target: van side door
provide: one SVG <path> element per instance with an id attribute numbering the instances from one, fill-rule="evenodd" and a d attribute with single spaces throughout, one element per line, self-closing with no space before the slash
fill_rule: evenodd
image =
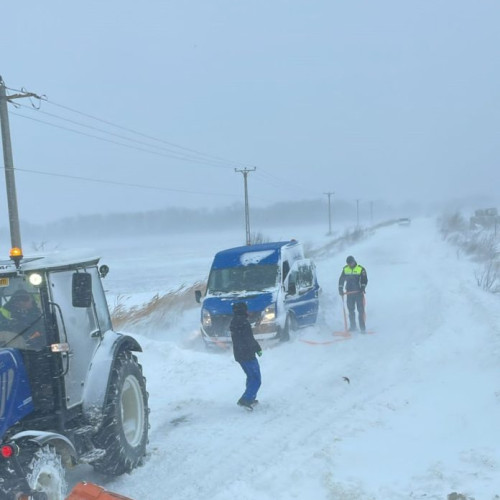
<path id="1" fill-rule="evenodd" d="M 315 266 L 313 262 L 309 259 L 302 259 L 297 261 L 293 264 L 285 281 L 285 306 L 292 314 L 297 327 L 301 327 L 311 325 L 316 322 L 319 305 L 319 286 L 317 282 Z"/>

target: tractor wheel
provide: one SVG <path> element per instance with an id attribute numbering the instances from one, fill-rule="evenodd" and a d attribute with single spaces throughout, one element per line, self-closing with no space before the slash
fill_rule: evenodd
<path id="1" fill-rule="evenodd" d="M 120 475 L 133 469 L 140 465 L 145 454 L 149 428 L 148 417 L 149 413 L 148 404 L 148 394 L 146 390 L 145 379 L 142 373 L 142 368 L 135 357 L 129 351 L 123 351 L 118 357 L 113 370 L 109 392 L 104 412 L 104 418 L 100 429 L 94 439 L 96 447 L 104 449 L 106 453 L 102 458 L 92 464 L 95 470 L 102 473 L 112 475 Z"/>
<path id="2" fill-rule="evenodd" d="M 48 500 L 64 500 L 67 486 L 65 479 L 65 471 L 61 463 L 61 458 L 56 452 L 54 448 L 49 446 L 44 446 L 36 451 L 33 458 L 27 467 L 27 480 L 30 487 L 40 493 L 31 497 L 39 499 L 45 498 Z"/>

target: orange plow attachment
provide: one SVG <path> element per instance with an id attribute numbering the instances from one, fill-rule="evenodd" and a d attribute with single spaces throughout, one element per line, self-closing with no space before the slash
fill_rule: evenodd
<path id="1" fill-rule="evenodd" d="M 133 500 L 128 497 L 113 493 L 106 490 L 94 484 L 85 482 L 80 482 L 75 486 L 66 500 L 127 500 Z"/>

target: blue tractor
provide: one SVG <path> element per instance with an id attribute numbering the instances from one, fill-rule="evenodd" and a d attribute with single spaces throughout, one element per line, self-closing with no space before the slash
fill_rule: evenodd
<path id="1" fill-rule="evenodd" d="M 14 253 L 13 259 L 0 262 L 0 499 L 61 500 L 65 498 L 64 469 L 80 463 L 91 464 L 96 470 L 105 474 L 117 475 L 130 471 L 142 463 L 148 438 L 148 396 L 141 366 L 133 353 L 142 350 L 136 339 L 113 331 L 101 279 L 108 271 L 107 265 L 98 267 L 99 259 L 68 256 L 25 258 Z"/>

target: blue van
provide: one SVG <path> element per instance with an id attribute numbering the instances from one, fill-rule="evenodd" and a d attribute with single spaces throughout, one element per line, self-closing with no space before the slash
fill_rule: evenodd
<path id="1" fill-rule="evenodd" d="M 290 241 L 267 243 L 237 247 L 221 251 L 216 254 L 212 264 L 204 298 L 198 289 L 195 293 L 197 302 L 201 303 L 201 335 L 207 346 L 231 342 L 229 327 L 232 316 L 232 305 L 236 302 L 245 302 L 248 308 L 249 318 L 256 340 L 276 339 L 288 341 L 290 329 L 295 329 L 315 324 L 317 319 L 319 302 L 319 290 L 314 263 L 309 259 L 305 259 L 302 245 L 294 239 Z"/>

